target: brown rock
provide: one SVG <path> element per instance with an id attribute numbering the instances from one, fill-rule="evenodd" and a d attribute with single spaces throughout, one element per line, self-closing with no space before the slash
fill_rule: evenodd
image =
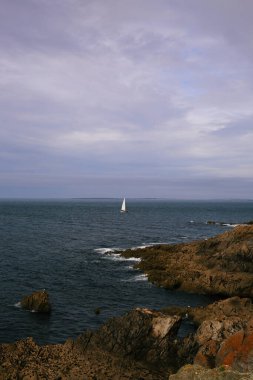
<path id="1" fill-rule="evenodd" d="M 140 362 L 152 367 L 167 367 L 176 365 L 175 356 L 176 353 L 174 341 L 182 318 L 175 316 L 169 316 L 159 312 L 151 311 L 147 309 L 136 309 L 121 317 L 112 318 L 102 326 L 96 333 L 86 332 L 80 336 L 77 342 L 77 347 L 82 350 L 97 348 L 120 356 L 124 358 L 131 358 L 136 361 Z"/>
<path id="2" fill-rule="evenodd" d="M 50 313 L 51 311 L 51 305 L 49 301 L 49 296 L 47 292 L 43 290 L 44 291 L 38 291 L 34 292 L 30 295 L 25 297 L 21 300 L 21 307 L 25 309 L 37 312 L 44 313 Z"/>
<path id="3" fill-rule="evenodd" d="M 142 259 L 136 266 L 147 274 L 150 281 L 160 286 L 170 289 L 177 289 L 196 293 L 219 294 L 227 296 L 231 296 L 236 295 L 253 297 L 253 225 L 236 226 L 233 230 L 209 239 L 191 243 L 171 245 L 164 245 L 149 247 L 145 249 L 130 250 L 122 253 L 123 256 L 127 257 L 134 256 Z"/>
<path id="4" fill-rule="evenodd" d="M 253 380 L 253 376 L 252 373 L 240 373 L 231 369 L 231 368 L 224 366 L 218 368 L 212 369 L 206 369 L 200 366 L 196 365 L 186 365 L 180 369 L 177 373 L 169 376 L 169 380 Z"/>
<path id="5" fill-rule="evenodd" d="M 0 344 L 0 378 L 2 380 L 34 380 L 41 379 L 54 380 L 58 379 L 67 380 L 129 380 L 143 379 L 148 380 L 163 380 L 168 377 L 169 372 L 164 373 L 160 371 L 151 370 L 140 364 L 127 358 L 120 357 L 94 347 L 90 350 L 81 351 L 76 349 L 73 341 L 69 340 L 64 344 L 39 346 L 30 338 L 12 344 Z"/>
<path id="6" fill-rule="evenodd" d="M 252 370 L 251 363 L 253 353 L 251 343 L 253 331 L 253 306 L 250 299 L 235 297 L 216 302 L 206 307 L 192 308 L 188 309 L 189 315 L 199 327 L 189 343 L 189 338 L 185 338 L 182 342 L 178 354 L 182 363 L 194 363 L 207 368 L 211 368 L 221 365 L 229 365 L 233 368 L 239 370 Z M 187 354 L 190 347 L 190 352 L 187 356 Z"/>
<path id="7" fill-rule="evenodd" d="M 233 297 L 223 300 L 217 301 L 205 307 L 188 308 L 188 314 L 198 326 L 204 321 L 207 320 L 216 320 L 225 321 L 229 318 L 235 321 L 249 321 L 253 316 L 253 305 L 250 298 Z M 252 328 L 253 326 L 253 319 L 252 321 Z"/>

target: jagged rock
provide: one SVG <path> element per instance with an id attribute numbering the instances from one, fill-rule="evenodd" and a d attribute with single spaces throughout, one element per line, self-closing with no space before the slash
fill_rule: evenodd
<path id="1" fill-rule="evenodd" d="M 136 266 L 147 274 L 149 280 L 157 285 L 170 289 L 176 289 L 190 292 L 212 294 L 217 294 L 225 296 L 236 296 L 253 297 L 253 225 L 246 225 L 236 227 L 232 230 L 212 238 L 205 240 L 182 244 L 153 246 L 144 249 L 128 250 L 121 253 L 124 257 L 137 257 L 142 259 Z"/>
<path id="2" fill-rule="evenodd" d="M 136 309 L 121 317 L 112 318 L 102 326 L 99 330 L 94 333 L 90 332 L 86 332 L 80 336 L 77 342 L 77 346 L 83 350 L 90 349 L 97 347 L 106 351 L 120 356 L 124 358 L 129 357 L 136 361 L 142 362 L 152 366 L 162 367 L 175 366 L 175 353 L 176 353 L 174 341 L 180 324 L 181 318 L 177 316 L 167 316 L 162 313 L 148 310 L 149 309 Z"/>
<path id="3" fill-rule="evenodd" d="M 250 299 L 233 298 L 216 302 L 204 308 L 187 308 L 190 317 L 195 318 L 195 322 L 198 326 L 196 332 L 181 340 L 176 337 L 182 316 L 169 315 L 159 312 L 146 309 L 135 309 L 120 317 L 116 317 L 111 319 L 95 332 L 89 331 L 84 332 L 76 341 L 69 339 L 65 344 L 38 346 L 31 338 L 11 344 L 0 344 L 0 379 L 31 379 L 36 380 L 41 378 L 75 380 L 83 378 L 100 380 L 111 379 L 140 379 L 161 380 L 168 379 L 169 373 L 176 372 L 180 366 L 193 362 L 195 366 L 187 366 L 176 374 L 170 380 L 193 379 L 221 379 L 225 380 L 240 379 L 250 379 L 242 376 L 239 372 L 253 372 L 253 307 Z M 221 367 L 212 371 L 212 367 Z M 226 370 L 228 364 L 231 370 Z"/>
<path id="4" fill-rule="evenodd" d="M 44 290 L 42 291 L 38 291 L 34 292 L 30 295 L 23 298 L 22 297 L 21 303 L 21 307 L 25 309 L 37 312 L 44 313 L 50 313 L 51 311 L 51 305 L 49 301 L 49 297 L 48 293 Z"/>
<path id="5" fill-rule="evenodd" d="M 246 298 L 232 297 L 233 298 L 215 302 L 207 307 L 187 308 L 189 317 L 193 319 L 198 328 L 195 334 L 183 340 L 178 350 L 179 361 L 183 364 L 188 362 L 197 364 L 207 368 L 211 368 L 222 365 L 230 365 L 233 369 L 241 371 L 249 371 L 253 370 L 253 306 L 251 300 Z"/>
<path id="6" fill-rule="evenodd" d="M 154 380 L 163 380 L 168 377 L 168 371 L 166 374 L 148 369 L 144 366 L 127 358 L 122 358 L 94 347 L 91 351 L 87 350 L 84 353 L 77 350 L 73 341 L 69 339 L 65 344 L 48 345 L 38 346 L 31 337 L 17 342 L 13 344 L 0 344 L 0 380 L 40 380 L 38 379 L 59 380 L 96 380 L 133 380 L 137 379 Z"/>
<path id="7" fill-rule="evenodd" d="M 180 369 L 177 373 L 169 376 L 169 380 L 253 380 L 253 373 L 242 373 L 235 371 L 228 367 L 224 366 L 218 368 L 212 369 L 206 369 L 200 366 L 194 365 L 186 365 Z"/>
<path id="8" fill-rule="evenodd" d="M 232 297 L 224 300 L 220 300 L 213 303 L 205 307 L 188 308 L 187 310 L 189 315 L 197 325 L 200 325 L 203 321 L 208 320 L 215 320 L 213 319 L 226 320 L 227 318 L 234 319 L 238 318 L 241 320 L 246 321 L 250 320 L 253 314 L 253 305 L 250 298 L 241 298 L 237 296 L 236 297 Z"/>
<path id="9" fill-rule="evenodd" d="M 216 355 L 216 365 L 224 364 L 229 365 L 233 368 L 240 371 L 253 371 L 253 334 L 248 334 L 243 330 L 241 330 L 224 340 L 220 346 L 220 348 Z"/>

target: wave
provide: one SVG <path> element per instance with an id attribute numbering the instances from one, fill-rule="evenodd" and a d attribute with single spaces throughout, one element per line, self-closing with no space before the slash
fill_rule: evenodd
<path id="1" fill-rule="evenodd" d="M 224 223 L 223 223 L 220 225 L 225 226 L 232 227 L 233 228 L 238 226 L 239 224 Z"/>
<path id="2" fill-rule="evenodd" d="M 122 249 L 114 247 L 115 248 L 100 248 L 94 249 L 94 251 L 99 253 L 102 254 L 107 254 L 113 252 L 121 251 Z"/>
<path id="3" fill-rule="evenodd" d="M 132 261 L 140 262 L 141 260 L 140 258 L 132 257 L 128 257 L 128 258 L 121 256 L 120 252 L 123 252 L 127 249 L 124 249 L 116 247 L 111 247 L 113 248 L 98 248 L 93 250 L 103 255 L 103 258 L 115 261 L 129 261 L 134 262 Z M 134 251 L 137 248 L 133 248 Z"/>
<path id="4" fill-rule="evenodd" d="M 206 222 L 205 223 L 205 224 L 212 225 L 216 225 L 230 227 L 234 228 L 235 227 L 239 226 L 241 224 L 235 223 L 229 223 L 214 221 L 208 221 Z"/>
<path id="5" fill-rule="evenodd" d="M 148 276 L 145 274 L 139 274 L 137 275 L 136 275 L 128 279 L 123 279 L 120 281 L 125 282 L 133 282 L 144 281 L 148 281 Z"/>
<path id="6" fill-rule="evenodd" d="M 148 281 L 148 276 L 145 274 L 139 274 L 141 275 L 136 275 L 134 278 L 135 281 Z"/>
<path id="7" fill-rule="evenodd" d="M 129 261 L 134 262 L 132 261 L 140 262 L 141 260 L 140 258 L 132 257 L 126 258 L 122 256 L 118 253 L 110 253 L 106 255 L 102 258 L 111 260 L 116 261 Z"/>
<path id="8" fill-rule="evenodd" d="M 21 306 L 21 302 L 18 302 L 14 304 L 14 307 L 21 309 L 22 307 Z M 24 311 L 33 313 L 37 313 L 37 311 L 33 309 L 32 310 L 26 309 L 24 309 Z"/>
<path id="9" fill-rule="evenodd" d="M 129 249 L 134 250 L 139 249 L 143 249 L 151 247 L 158 245 L 166 245 L 170 243 L 167 242 L 153 242 L 149 243 L 143 243 L 143 244 L 139 246 L 135 246 Z"/>

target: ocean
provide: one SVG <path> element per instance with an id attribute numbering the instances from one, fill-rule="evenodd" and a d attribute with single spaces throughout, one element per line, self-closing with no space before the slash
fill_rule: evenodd
<path id="1" fill-rule="evenodd" d="M 146 276 L 134 268 L 135 259 L 123 259 L 117 254 L 118 250 L 164 243 L 178 243 L 207 238 L 231 229 L 231 225 L 207 224 L 209 220 L 227 223 L 242 223 L 253 219 L 253 201 L 173 201 L 154 199 L 127 199 L 128 213 L 120 213 L 121 199 L 72 199 L 70 200 L 0 200 L 0 255 L 1 259 L 0 272 L 1 289 L 0 296 L 1 313 L 0 318 L 0 342 L 5 343 L 32 336 L 38 344 L 55 343 L 63 342 L 69 337 L 75 338 L 86 329 L 96 329 L 110 317 L 121 315 L 135 307 L 145 307 L 156 309 L 171 305 L 194 306 L 207 304 L 212 301 L 211 297 L 174 291 L 169 291 L 155 286 L 148 282 Z M 53 309 L 49 316 L 22 310 L 18 304 L 22 297 L 44 288 L 49 294 Z M 184 335 L 191 329 L 190 322 L 183 324 L 180 334 Z M 101 311 L 99 315 L 94 312 L 98 307 Z"/>

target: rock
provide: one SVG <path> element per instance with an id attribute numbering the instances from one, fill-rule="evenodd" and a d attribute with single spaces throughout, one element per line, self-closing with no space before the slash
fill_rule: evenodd
<path id="1" fill-rule="evenodd" d="M 253 371 L 253 306 L 251 300 L 246 298 L 232 297 L 232 298 L 216 302 L 206 307 L 190 308 L 188 311 L 189 315 L 199 327 L 191 338 L 186 338 L 181 342 L 181 346 L 178 350 L 179 361 L 183 364 L 192 362 L 203 367 L 210 368 L 222 365 L 228 365 L 235 370 L 242 371 Z"/>
<path id="2" fill-rule="evenodd" d="M 182 368 L 177 374 L 170 377 L 171 380 L 189 379 L 222 379 L 227 380 L 238 379 L 249 379 L 249 373 L 253 371 L 253 307 L 250 299 L 234 297 L 200 308 L 187 308 L 190 318 L 194 319 L 197 327 L 196 332 L 181 340 L 176 336 L 182 319 L 181 315 L 171 315 L 156 311 L 138 308 L 120 317 L 116 317 L 109 320 L 96 331 L 86 331 L 75 340 L 69 339 L 64 344 L 39 346 L 30 338 L 11 344 L 0 344 L 0 379 L 14 379 L 35 380 L 40 378 L 74 380 L 83 378 L 100 380 L 113 379 L 139 379 L 162 380 L 167 379 L 172 372 L 176 372 L 182 365 L 195 363 Z M 174 308 L 175 312 L 181 313 L 181 309 Z"/>
<path id="3" fill-rule="evenodd" d="M 218 368 L 212 369 L 206 369 L 200 366 L 194 365 L 186 365 L 180 369 L 177 373 L 169 376 L 169 380 L 253 380 L 253 373 L 242 373 L 235 371 L 228 367 L 222 366 Z"/>
<path id="4" fill-rule="evenodd" d="M 146 363 L 145 365 L 158 368 L 162 367 L 166 368 L 170 366 L 175 366 L 175 355 L 176 353 L 174 341 L 182 318 L 175 316 L 168 316 L 162 313 L 145 309 L 138 308 L 121 317 L 113 318 L 104 324 L 99 330 L 94 333 L 90 332 L 86 332 L 79 337 L 77 341 L 77 347 L 82 350 L 97 348 L 114 354 L 119 355 L 123 358 L 130 358 L 138 362 Z"/>
<path id="5" fill-rule="evenodd" d="M 220 365 L 222 364 L 229 365 L 233 368 L 240 371 L 253 371 L 253 334 L 246 335 L 244 330 L 242 330 L 234 334 L 223 341 L 218 352 L 216 356 L 216 365 Z"/>
<path id="6" fill-rule="evenodd" d="M 123 257 L 137 257 L 142 259 L 136 266 L 147 274 L 149 280 L 155 284 L 170 289 L 175 289 L 190 292 L 212 294 L 227 296 L 253 297 L 253 225 L 242 225 L 236 227 L 232 230 L 212 238 L 205 240 L 182 244 L 153 246 L 144 249 L 128 250 L 121 253 Z"/>
<path id="7" fill-rule="evenodd" d="M 122 380 L 144 379 L 147 380 L 162 380 L 168 377 L 168 371 L 166 374 L 150 370 L 139 364 L 126 358 L 117 357 L 109 353 L 93 347 L 92 351 L 87 350 L 84 352 L 77 351 L 73 341 L 69 340 L 64 344 L 38 346 L 31 338 L 28 338 L 17 342 L 13 344 L 0 344 L 0 380 L 35 380 L 40 379 L 57 380 L 77 380 L 81 379 L 94 380 Z"/>
<path id="8" fill-rule="evenodd" d="M 203 321 L 210 320 L 226 320 L 227 318 L 240 319 L 238 320 L 249 321 L 253 314 L 253 305 L 250 298 L 241 298 L 237 296 L 236 297 L 232 297 L 224 300 L 220 300 L 213 303 L 205 307 L 188 308 L 188 314 L 193 320 L 196 325 L 200 325 Z"/>
<path id="9" fill-rule="evenodd" d="M 25 297 L 21 300 L 21 307 L 27 310 L 43 313 L 50 313 L 51 311 L 51 305 L 49 301 L 49 296 L 47 292 L 43 290 L 44 291 L 38 291 L 34 292 L 30 295 Z"/>

